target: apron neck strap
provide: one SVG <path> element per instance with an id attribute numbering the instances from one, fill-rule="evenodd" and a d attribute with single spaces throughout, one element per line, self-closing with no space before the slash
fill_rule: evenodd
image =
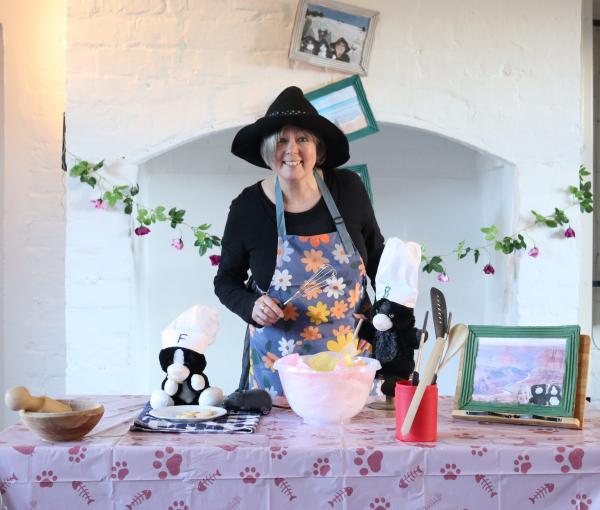
<path id="1" fill-rule="evenodd" d="M 322 196 L 333 220 L 337 231 L 339 234 L 346 254 L 350 256 L 354 254 L 354 246 L 341 215 L 329 190 L 323 179 L 315 169 L 313 173 Z M 278 237 L 283 237 L 287 235 L 285 222 L 283 196 L 280 183 L 278 176 L 276 176 L 275 183 L 275 195 L 276 215 L 277 229 Z"/>

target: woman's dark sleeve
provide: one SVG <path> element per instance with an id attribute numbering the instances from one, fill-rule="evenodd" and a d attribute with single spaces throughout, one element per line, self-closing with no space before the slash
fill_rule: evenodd
<path id="1" fill-rule="evenodd" d="M 370 199 L 365 187 L 360 180 L 360 203 L 365 205 L 361 208 L 363 215 L 362 232 L 366 247 L 367 257 L 366 271 L 373 287 L 375 290 L 375 278 L 379 264 L 380 259 L 384 248 L 384 239 L 380 231 Z"/>
<path id="2" fill-rule="evenodd" d="M 255 324 L 251 316 L 254 303 L 260 295 L 247 289 L 246 282 L 248 278 L 249 262 L 249 256 L 246 244 L 246 236 L 248 232 L 247 218 L 243 211 L 243 204 L 239 198 L 232 202 L 229 212 L 222 241 L 221 258 L 218 270 L 214 280 L 215 292 L 221 303 L 248 323 Z"/>

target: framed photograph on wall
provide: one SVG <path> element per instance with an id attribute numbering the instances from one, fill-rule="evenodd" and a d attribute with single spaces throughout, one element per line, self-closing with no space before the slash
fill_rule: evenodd
<path id="1" fill-rule="evenodd" d="M 366 95 L 359 76 L 355 75 L 308 93 L 304 95 L 321 115 L 325 117 L 341 129 L 350 141 L 375 133 L 379 129 L 367 100 Z"/>
<path id="2" fill-rule="evenodd" d="M 330 68 L 343 72 L 354 74 L 366 75 L 378 12 L 345 4 L 332 0 L 300 0 L 295 19 L 289 55 L 290 59 L 302 61 L 322 67 Z"/>
<path id="3" fill-rule="evenodd" d="M 580 326 L 527 327 L 469 326 L 469 333 L 462 359 L 457 387 L 454 416 L 489 421 L 540 422 L 554 426 L 576 424 L 578 411 L 576 402 L 583 377 L 587 382 L 587 366 L 580 365 L 584 353 L 580 349 Z"/>
<path id="4" fill-rule="evenodd" d="M 361 164 L 357 165 L 344 166 L 343 168 L 357 173 L 360 177 L 366 189 L 370 199 L 372 205 L 374 203 L 373 196 L 367 164 Z"/>

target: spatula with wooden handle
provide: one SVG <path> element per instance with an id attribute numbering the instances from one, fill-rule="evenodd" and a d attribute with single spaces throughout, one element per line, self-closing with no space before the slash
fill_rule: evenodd
<path id="1" fill-rule="evenodd" d="M 417 358 L 413 372 L 412 377 L 412 385 L 417 386 L 419 382 L 419 373 L 425 339 L 427 335 L 427 326 L 429 311 L 426 312 L 421 333 L 418 351 Z"/>
<path id="2" fill-rule="evenodd" d="M 5 395 L 5 404 L 11 409 L 17 411 L 21 410 L 25 411 L 51 413 L 56 413 L 72 411 L 72 408 L 68 405 L 45 396 L 36 397 L 31 395 L 26 387 L 15 387 L 8 390 Z"/>

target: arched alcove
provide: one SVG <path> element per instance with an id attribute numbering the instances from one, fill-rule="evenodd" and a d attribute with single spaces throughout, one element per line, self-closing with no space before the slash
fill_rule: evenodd
<path id="1" fill-rule="evenodd" d="M 422 243 L 430 255 L 452 252 L 461 240 L 474 247 L 485 243 L 479 227 L 496 224 L 501 232 L 512 232 L 515 215 L 515 167 L 507 161 L 438 134 L 390 123 L 382 123 L 377 134 L 357 140 L 351 144 L 351 165 L 367 164 L 374 197 L 374 208 L 384 237 L 396 236 Z M 214 295 L 212 280 L 216 271 L 206 257 L 200 258 L 192 245 L 193 239 L 188 229 L 182 228 L 184 242 L 188 245 L 181 253 L 170 246 L 172 240 L 181 234 L 165 225 L 156 225 L 151 235 L 136 240 L 134 252 L 137 281 L 137 327 L 136 351 L 142 353 L 147 373 L 139 375 L 148 381 L 147 391 L 151 391 L 163 377 L 157 361 L 161 330 L 184 309 L 196 303 L 218 307 L 222 323 L 217 340 L 207 351 L 207 373 L 212 384 L 232 392 L 238 382 L 245 325 L 241 320 L 222 306 Z M 161 205 L 187 209 L 186 220 L 189 224 L 212 223 L 211 232 L 222 235 L 230 202 L 244 189 L 269 173 L 232 156 L 229 149 L 237 128 L 216 132 L 180 146 L 146 161 L 140 168 L 141 204 L 150 207 Z M 450 278 L 448 283 L 437 282 L 435 274 L 420 273 L 420 295 L 416 309 L 417 322 L 422 323 L 425 310 L 430 309 L 429 288 L 435 285 L 443 290 L 456 323 L 514 324 L 512 303 L 514 271 L 510 257 L 497 257 L 491 248 L 489 256 L 484 250 L 478 265 L 474 265 L 472 257 L 460 262 L 454 254 L 445 258 Z M 439 377 L 441 394 L 453 394 L 456 381 L 457 359 Z M 489 260 L 496 268 L 495 277 L 486 277 L 481 269 Z"/>

